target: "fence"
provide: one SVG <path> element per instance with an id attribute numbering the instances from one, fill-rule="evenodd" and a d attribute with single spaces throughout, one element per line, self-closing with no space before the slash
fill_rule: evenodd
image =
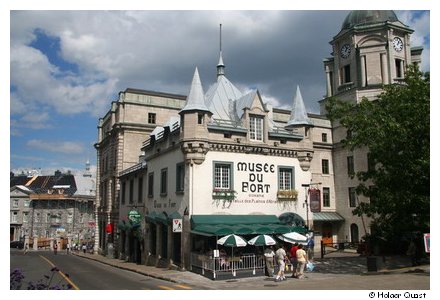
<path id="1" fill-rule="evenodd" d="M 236 277 L 246 277 L 264 274 L 265 264 L 264 256 L 260 256 L 253 254 L 244 255 L 235 257 L 212 257 L 195 253 L 191 253 L 191 264 L 192 270 L 205 276 L 214 279 Z"/>
<path id="2" fill-rule="evenodd" d="M 353 242 L 343 241 L 331 243 L 325 243 L 321 240 L 321 258 L 324 258 L 325 255 L 328 254 L 335 252 L 340 252 L 345 250 L 346 249 L 350 249 L 359 251 L 359 243 L 357 242 Z"/>

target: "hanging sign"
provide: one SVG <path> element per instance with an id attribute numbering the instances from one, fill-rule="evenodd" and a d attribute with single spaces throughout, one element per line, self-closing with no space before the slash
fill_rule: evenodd
<path id="1" fill-rule="evenodd" d="M 173 232 L 182 232 L 182 219 L 173 219 Z"/>
<path id="2" fill-rule="evenodd" d="M 311 188 L 308 192 L 309 192 L 310 206 L 310 211 L 314 213 L 319 212 L 321 212 L 321 199 L 320 190 L 315 188 Z"/>

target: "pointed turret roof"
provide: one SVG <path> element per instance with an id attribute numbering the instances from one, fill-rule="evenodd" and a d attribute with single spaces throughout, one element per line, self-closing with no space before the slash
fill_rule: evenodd
<path id="1" fill-rule="evenodd" d="M 294 98 L 292 110 L 289 120 L 286 126 L 305 125 L 313 125 L 313 124 L 309 118 L 308 118 L 303 99 L 300 90 L 299 86 L 297 86 L 296 94 Z"/>
<path id="2" fill-rule="evenodd" d="M 197 67 L 196 67 L 193 78 L 189 94 L 186 101 L 186 104 L 180 112 L 180 113 L 184 111 L 195 111 L 193 110 L 202 111 L 209 111 L 205 103 L 204 96 L 204 94 L 202 86 Z"/>

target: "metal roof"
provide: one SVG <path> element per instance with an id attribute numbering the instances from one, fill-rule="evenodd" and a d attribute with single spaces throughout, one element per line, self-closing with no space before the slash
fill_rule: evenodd
<path id="1" fill-rule="evenodd" d="M 297 86 L 296 94 L 294 98 L 292 110 L 290 118 L 286 126 L 303 125 L 313 125 L 307 114 L 302 96 L 300 90 L 299 86 Z"/>
<path id="2" fill-rule="evenodd" d="M 180 112 L 187 111 L 197 110 L 200 111 L 209 111 L 209 110 L 205 103 L 204 94 L 200 78 L 197 67 L 196 67 L 193 78 L 189 94 L 187 98 L 187 100 L 186 104 Z"/>

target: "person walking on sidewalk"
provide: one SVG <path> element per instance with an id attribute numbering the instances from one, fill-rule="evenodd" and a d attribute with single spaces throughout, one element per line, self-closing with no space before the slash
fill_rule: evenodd
<path id="1" fill-rule="evenodd" d="M 53 245 L 53 249 L 55 256 L 57 254 L 58 244 L 57 246 L 57 241 L 55 240 Z"/>
<path id="2" fill-rule="evenodd" d="M 87 247 L 85 243 L 82 245 L 82 247 L 83 253 L 86 254 Z"/>
<path id="3" fill-rule="evenodd" d="M 267 276 L 272 277 L 274 276 L 274 259 L 275 253 L 272 246 L 268 246 L 270 247 L 266 248 L 264 253 L 265 259 L 266 264 Z"/>
<path id="4" fill-rule="evenodd" d="M 290 259 L 292 266 L 293 274 L 292 272 L 292 277 L 295 277 L 295 273 L 297 266 L 297 260 L 296 253 L 298 249 L 298 243 L 294 243 L 290 249 Z"/>
<path id="5" fill-rule="evenodd" d="M 279 268 L 279 270 L 275 279 L 275 281 L 281 281 L 286 279 L 285 276 L 285 263 L 287 259 L 287 255 L 283 245 L 281 245 L 275 254 L 276 258 Z"/>
<path id="6" fill-rule="evenodd" d="M 304 271 L 307 261 L 307 253 L 304 251 L 303 246 L 302 244 L 299 244 L 298 249 L 296 252 L 297 259 L 298 265 L 297 263 L 296 273 L 295 271 L 296 278 L 301 279 L 305 277 L 304 275 Z"/>

